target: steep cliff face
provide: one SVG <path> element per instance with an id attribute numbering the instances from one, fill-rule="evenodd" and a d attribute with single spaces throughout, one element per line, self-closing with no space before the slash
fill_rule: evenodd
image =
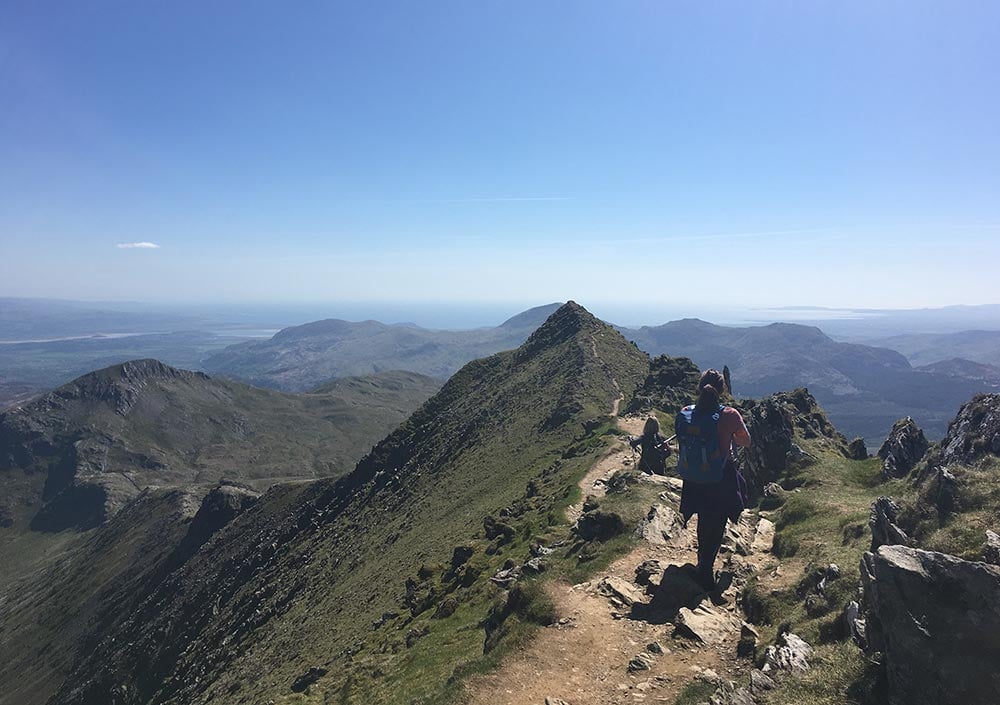
<path id="1" fill-rule="evenodd" d="M 505 526 L 544 526 L 592 458 L 587 448 L 599 446 L 601 428 L 620 393 L 630 394 L 649 372 L 648 358 L 576 304 L 564 304 L 520 349 L 470 363 L 342 479 L 277 486 L 236 516 L 175 569 L 138 587 L 139 603 L 112 616 L 87 638 L 88 649 L 73 654 L 74 665 L 50 703 L 108 703 L 108 692 L 116 704 L 263 700 L 290 694 L 302 674 L 323 672 L 314 688 L 347 702 L 429 696 L 446 688 L 456 662 L 437 662 L 426 651 L 444 646 L 469 659 L 482 652 L 482 631 L 473 625 L 487 613 L 491 599 L 486 565 L 503 560 L 504 542 L 521 540 L 502 531 L 492 541 L 480 538 L 485 516 Z M 480 542 L 471 559 L 452 569 L 453 548 L 471 541 Z M 430 621 L 445 593 L 454 601 L 455 618 Z"/>

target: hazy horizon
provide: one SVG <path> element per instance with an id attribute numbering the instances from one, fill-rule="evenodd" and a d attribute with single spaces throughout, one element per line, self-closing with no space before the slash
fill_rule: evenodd
<path id="1" fill-rule="evenodd" d="M 256 6 L 181 2 L 161 7 L 100 2 L 60 7 L 19 3 L 0 8 L 0 194 L 0 295 L 57 298 L 256 301 L 337 300 L 555 301 L 571 293 L 581 301 L 668 303 L 678 308 L 776 307 L 797 301 L 832 307 L 905 308 L 946 305 L 983 298 L 999 259 L 1000 99 L 992 88 L 1000 51 L 991 31 L 1000 21 L 1000 7 L 988 3 L 945 7 L 935 3 L 726 6 L 637 3 L 624 7 L 590 3 L 429 4 Z"/>

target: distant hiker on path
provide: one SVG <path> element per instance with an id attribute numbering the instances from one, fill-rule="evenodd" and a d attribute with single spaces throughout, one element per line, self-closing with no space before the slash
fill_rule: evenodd
<path id="1" fill-rule="evenodd" d="M 668 439 L 661 435 L 658 420 L 651 415 L 645 422 L 642 436 L 631 438 L 629 442 L 633 450 L 640 447 L 641 451 L 639 463 L 639 469 L 648 474 L 666 475 L 666 459 L 670 454 L 670 449 L 667 444 Z"/>
<path id="2" fill-rule="evenodd" d="M 747 501 L 746 483 L 740 472 L 733 451 L 733 445 L 749 447 L 751 439 L 740 413 L 736 409 L 719 403 L 725 388 L 724 376 L 716 370 L 710 368 L 702 376 L 698 385 L 699 396 L 696 404 L 684 407 L 677 415 L 675 423 L 678 446 L 678 471 L 684 481 L 680 508 L 685 522 L 697 513 L 698 562 L 697 569 L 699 583 L 709 592 L 716 589 L 714 564 L 723 540 L 727 520 L 737 523 Z"/>

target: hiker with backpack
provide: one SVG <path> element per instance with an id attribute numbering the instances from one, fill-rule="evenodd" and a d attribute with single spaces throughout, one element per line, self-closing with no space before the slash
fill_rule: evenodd
<path id="1" fill-rule="evenodd" d="M 638 465 L 639 469 L 647 474 L 666 475 L 666 460 L 671 451 L 668 445 L 668 439 L 660 434 L 659 421 L 653 416 L 649 416 L 645 422 L 642 436 L 630 438 L 630 444 L 633 450 L 639 448 L 641 453 Z"/>
<path id="2" fill-rule="evenodd" d="M 699 378 L 697 403 L 683 408 L 676 416 L 675 428 L 678 445 L 678 472 L 684 481 L 680 509 L 685 523 L 694 515 L 698 514 L 698 554 L 697 577 L 702 587 L 710 593 L 716 589 L 714 564 L 723 540 L 727 520 L 737 523 L 747 500 L 746 483 L 741 474 L 733 450 L 733 445 L 748 447 L 752 441 L 739 411 L 720 402 L 726 387 L 723 374 L 710 368 Z"/>

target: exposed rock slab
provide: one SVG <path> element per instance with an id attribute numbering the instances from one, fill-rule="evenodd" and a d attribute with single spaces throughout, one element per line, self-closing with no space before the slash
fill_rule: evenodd
<path id="1" fill-rule="evenodd" d="M 875 554 L 867 554 L 862 573 L 870 572 L 865 581 L 865 596 L 870 649 L 883 651 L 891 705 L 968 705 L 1000 702 L 1000 576 L 1000 567 L 978 562 L 965 561 L 949 555 L 901 546 L 882 546 Z"/>
<path id="2" fill-rule="evenodd" d="M 735 631 L 739 629 L 740 623 L 727 611 L 711 605 L 707 605 L 703 603 L 692 609 L 685 607 L 681 608 L 675 621 L 676 630 L 679 635 L 694 639 L 702 643 L 709 645 L 719 644 L 732 636 Z"/>

